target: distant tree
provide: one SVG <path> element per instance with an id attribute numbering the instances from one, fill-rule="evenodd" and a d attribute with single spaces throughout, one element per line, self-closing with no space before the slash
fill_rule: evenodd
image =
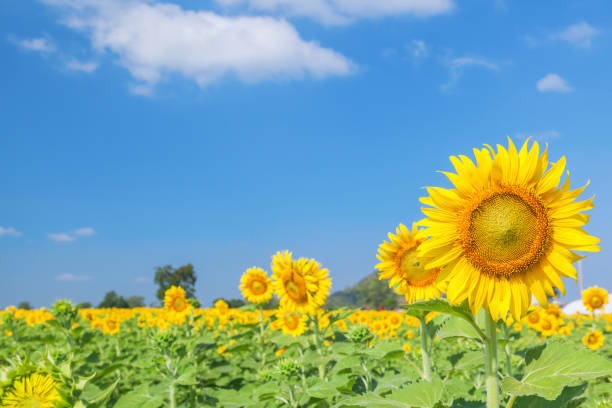
<path id="1" fill-rule="evenodd" d="M 109 291 L 111 292 L 107 292 L 102 302 L 98 306 L 98 308 L 128 308 L 129 306 L 127 302 L 123 297 L 119 295 L 114 291 Z"/>
<path id="2" fill-rule="evenodd" d="M 346 307 L 356 307 L 367 306 L 371 308 L 376 308 L 380 307 L 385 309 L 398 307 L 401 299 L 392 289 L 388 287 L 388 281 L 384 280 L 378 280 L 378 272 L 374 272 L 353 286 L 341 291 L 336 292 L 329 297 L 325 307 L 331 308 Z"/>
<path id="3" fill-rule="evenodd" d="M 93 305 L 89 302 L 82 302 L 78 304 L 78 307 L 81 309 L 91 308 L 92 306 Z"/>
<path id="4" fill-rule="evenodd" d="M 192 264 L 187 264 L 176 269 L 175 269 L 170 265 L 155 268 L 155 274 L 154 281 L 159 287 L 157 291 L 156 296 L 159 300 L 163 302 L 164 294 L 166 290 L 172 286 L 180 286 L 185 290 L 187 298 L 195 298 L 194 294 L 195 290 L 195 285 L 197 278 L 195 271 Z"/>
<path id="5" fill-rule="evenodd" d="M 18 306 L 19 309 L 29 310 L 33 309 L 28 301 L 22 301 L 24 302 L 20 302 Z"/>
<path id="6" fill-rule="evenodd" d="M 140 307 L 144 307 L 145 305 L 144 298 L 143 296 L 139 296 L 133 295 L 135 296 L 131 296 L 126 299 L 125 300 L 127 304 L 127 307 L 132 308 Z"/>

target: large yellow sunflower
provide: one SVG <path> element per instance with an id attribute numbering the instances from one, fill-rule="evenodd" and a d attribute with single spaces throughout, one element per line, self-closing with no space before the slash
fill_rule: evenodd
<path id="1" fill-rule="evenodd" d="M 54 380 L 49 374 L 43 374 L 35 373 L 30 375 L 19 378 L 15 380 L 11 387 L 5 392 L 1 406 L 7 408 L 27 408 L 31 407 L 42 408 L 51 408 L 55 407 L 55 402 L 61 399 Z"/>
<path id="2" fill-rule="evenodd" d="M 422 243 L 418 250 L 418 255 L 434 260 L 427 263 L 427 268 L 433 269 L 445 266 L 437 280 L 448 282 L 447 295 L 451 302 L 458 303 L 467 299 L 474 314 L 484 306 L 494 319 L 505 318 L 509 312 L 518 321 L 529 309 L 532 293 L 541 305 L 547 306 L 547 295 L 554 296 L 553 286 L 565 293 L 561 277 L 576 278 L 576 271 L 572 264 L 582 258 L 572 251 L 599 251 L 599 239 L 587 234 L 582 228 L 590 218 L 580 212 L 593 208 L 592 200 L 574 201 L 587 186 L 570 191 L 569 178 L 558 188 L 567 160 L 563 157 L 549 168 L 547 147 L 541 154 L 537 141 L 529 149 L 527 140 L 519 152 L 509 138 L 509 149 L 498 144 L 496 153 L 491 147 L 474 150 L 476 164 L 466 156 L 450 157 L 457 173 L 443 172 L 455 186 L 451 189 L 428 187 L 429 196 L 420 200 L 431 208 L 422 208 L 427 218 L 418 223 L 429 228 L 424 233 L 431 238 Z"/>
<path id="3" fill-rule="evenodd" d="M 583 303 L 588 310 L 592 312 L 596 310 L 603 309 L 608 302 L 609 298 L 608 292 L 604 289 L 595 286 L 587 289 L 583 291 L 582 295 L 582 299 Z"/>
<path id="4" fill-rule="evenodd" d="M 250 302 L 255 303 L 267 303 L 272 297 L 273 292 L 272 287 L 272 282 L 263 269 L 255 267 L 249 269 L 242 275 L 241 280 L 240 289 L 245 299 Z"/>
<path id="5" fill-rule="evenodd" d="M 389 279 L 389 287 L 394 289 L 397 293 L 404 295 L 408 303 L 412 303 L 417 300 L 425 300 L 438 297 L 442 294 L 435 284 L 441 268 L 426 269 L 424 260 L 417 256 L 417 249 L 423 240 L 417 239 L 417 227 L 414 223 L 411 231 L 401 223 L 396 230 L 396 235 L 389 233 L 390 242 L 385 241 L 380 245 L 377 255 L 380 263 L 375 266 L 380 271 L 379 279 Z"/>
<path id="6" fill-rule="evenodd" d="M 175 316 L 184 316 L 188 315 L 191 311 L 192 307 L 186 298 L 186 292 L 182 287 L 178 286 L 172 286 L 168 289 L 167 289 L 164 295 L 164 308 L 170 315 Z"/>
<path id="7" fill-rule="evenodd" d="M 315 314 L 318 309 L 324 305 L 329 294 L 331 286 L 331 280 L 328 276 L 328 270 L 322 267 L 313 259 L 300 258 L 299 260 L 291 260 L 292 253 L 287 251 L 282 251 L 273 256 L 271 267 L 273 272 L 273 288 L 275 293 L 279 296 L 281 306 L 290 311 L 298 311 L 310 314 Z"/>

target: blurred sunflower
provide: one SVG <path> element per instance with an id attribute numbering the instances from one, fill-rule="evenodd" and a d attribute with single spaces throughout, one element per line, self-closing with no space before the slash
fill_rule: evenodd
<path id="1" fill-rule="evenodd" d="M 279 297 L 281 306 L 290 311 L 298 311 L 310 314 L 316 314 L 317 310 L 324 305 L 329 294 L 331 286 L 331 280 L 328 276 L 328 270 L 323 268 L 313 259 L 300 258 L 298 261 L 291 259 L 292 255 L 291 252 L 283 251 L 274 255 L 271 266 L 273 273 L 273 288 L 275 292 Z"/>
<path id="2" fill-rule="evenodd" d="M 180 316 L 184 316 L 188 315 L 191 311 L 192 307 L 186 298 L 186 292 L 182 287 L 178 286 L 172 286 L 168 289 L 167 289 L 164 295 L 164 308 L 169 315 Z"/>
<path id="3" fill-rule="evenodd" d="M 272 287 L 272 282 L 263 269 L 255 267 L 249 269 L 242 275 L 241 280 L 240 289 L 245 299 L 250 302 L 259 304 L 268 302 L 272 297 L 273 292 Z"/>
<path id="4" fill-rule="evenodd" d="M 3 397 L 1 406 L 7 408 L 51 408 L 55 407 L 55 402 L 60 401 L 61 397 L 57 389 L 57 385 L 53 378 L 48 374 L 34 373 L 30 375 L 18 378 L 5 392 Z"/>
<path id="5" fill-rule="evenodd" d="M 424 260 L 417 256 L 417 249 L 423 240 L 417 239 L 417 227 L 414 223 L 411 231 L 401 223 L 396 230 L 396 235 L 389 233 L 390 242 L 385 241 L 380 245 L 376 257 L 381 262 L 375 266 L 380 271 L 379 279 L 389 279 L 389 287 L 393 289 L 398 293 L 404 296 L 408 303 L 412 303 L 417 300 L 425 300 L 438 297 L 442 294 L 436 285 L 436 281 L 440 272 L 440 268 L 426 269 Z"/>
<path id="6" fill-rule="evenodd" d="M 540 332 L 543 337 L 548 337 L 554 334 L 556 334 L 559 327 L 559 322 L 557 318 L 551 315 L 543 314 L 540 318 L 539 324 L 537 328 Z"/>
<path id="7" fill-rule="evenodd" d="M 586 334 L 582 339 L 583 344 L 593 350 L 596 350 L 603 346 L 605 338 L 602 332 L 598 330 L 594 330 Z"/>
<path id="8" fill-rule="evenodd" d="M 278 328 L 285 334 L 292 335 L 290 336 L 296 337 L 304 333 L 307 327 L 306 322 L 306 315 L 299 312 L 293 312 L 282 309 L 279 309 L 277 315 Z"/>
<path id="9" fill-rule="evenodd" d="M 108 334 L 113 335 L 119 332 L 120 330 L 120 320 L 113 316 L 108 316 L 102 320 L 102 324 L 101 328 L 104 333 Z"/>
<path id="10" fill-rule="evenodd" d="M 474 314 L 484 307 L 495 320 L 507 317 L 509 312 L 517 322 L 528 311 L 533 294 L 541 305 L 547 306 L 547 295 L 554 296 L 554 286 L 565 292 L 561 277 L 576 278 L 576 270 L 572 264 L 582 258 L 572 251 L 599 251 L 599 239 L 587 234 L 582 228 L 590 218 L 580 212 L 593 208 L 592 200 L 574 201 L 587 186 L 570 191 L 569 178 L 558 188 L 567 160 L 563 157 L 549 168 L 547 147 L 541 155 L 537 141 L 529 149 L 527 140 L 519 152 L 509 138 L 509 148 L 499 145 L 496 152 L 490 147 L 474 150 L 476 164 L 466 156 L 450 157 L 457 173 L 443 172 L 455 187 L 450 189 L 435 187 L 427 188 L 429 196 L 420 200 L 430 208 L 422 208 L 427 218 L 418 224 L 428 227 L 423 233 L 431 238 L 420 245 L 418 255 L 434 260 L 426 264 L 428 269 L 444 268 L 437 279 L 448 282 L 447 296 L 452 303 L 459 303 L 467 299 Z"/>
<path id="11" fill-rule="evenodd" d="M 608 304 L 609 298 L 609 294 L 605 289 L 595 286 L 587 289 L 583 291 L 582 295 L 582 299 L 583 303 L 588 310 L 592 312 L 596 310 L 603 309 L 606 304 Z"/>

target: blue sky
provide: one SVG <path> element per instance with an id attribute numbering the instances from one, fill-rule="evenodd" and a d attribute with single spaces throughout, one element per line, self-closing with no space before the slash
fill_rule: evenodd
<path id="1" fill-rule="evenodd" d="M 583 260 L 585 286 L 597 284 L 612 290 L 608 244 L 612 240 L 611 186 L 612 10 L 606 0 L 565 0 L 552 3 L 516 1 L 400 0 L 229 0 L 168 2 L 137 0 L 48 0 L 3 2 L 0 6 L 0 171 L 2 183 L 0 205 L 0 307 L 26 300 L 39 307 L 64 297 L 96 303 L 110 290 L 154 300 L 153 267 L 193 263 L 198 274 L 197 295 L 205 305 L 217 297 L 239 297 L 238 281 L 245 268 L 256 265 L 269 269 L 270 258 L 277 250 L 290 249 L 297 256 L 314 257 L 330 270 L 334 290 L 346 288 L 372 271 L 378 246 L 400 222 L 408 224 L 421 218 L 419 199 L 427 185 L 448 185 L 438 170 L 451 170 L 449 155 L 468 154 L 483 143 L 506 143 L 506 135 L 521 141 L 528 136 L 549 143 L 551 161 L 566 155 L 574 186 L 592 180 L 584 196 L 597 195 L 587 230 L 602 239 L 602 251 Z M 578 297 L 578 285 L 566 280 L 569 301 Z"/>

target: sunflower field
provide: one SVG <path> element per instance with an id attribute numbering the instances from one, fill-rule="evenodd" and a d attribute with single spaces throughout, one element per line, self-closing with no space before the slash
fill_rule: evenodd
<path id="1" fill-rule="evenodd" d="M 564 278 L 577 279 L 574 263 L 584 256 L 578 253 L 599 251 L 599 240 L 582 229 L 590 220 L 583 212 L 593 207 L 592 199 L 576 201 L 586 186 L 571 190 L 568 178 L 561 184 L 566 158 L 549 164 L 548 150 L 528 141 L 518 151 L 510 139 L 508 147 L 474 149 L 475 162 L 466 156 L 450 157 L 456 173 L 444 172 L 453 188 L 430 187 L 423 200 L 425 218 L 408 228 L 402 224 L 378 247 L 379 276 L 407 300 L 401 310 L 331 310 L 324 308 L 332 283 L 329 271 L 312 258 L 295 259 L 289 250 L 273 255 L 269 274 L 259 266 L 248 269 L 237 284 L 249 304 L 237 310 L 218 300 L 211 309 L 194 308 L 182 287 L 173 286 L 165 292 L 163 308 L 107 309 L 82 309 L 63 299 L 49 309 L 23 310 L 10 307 L 0 313 L 0 406 L 17 408 L 90 407 L 140 408 L 179 407 L 268 407 L 539 408 L 612 408 L 612 315 L 602 312 L 609 301 L 608 291 L 594 286 L 582 292 L 582 300 L 588 313 L 568 316 L 554 303 L 555 289 L 564 294 Z M 279 309 L 265 310 L 261 307 L 275 295 L 279 300 Z"/>

